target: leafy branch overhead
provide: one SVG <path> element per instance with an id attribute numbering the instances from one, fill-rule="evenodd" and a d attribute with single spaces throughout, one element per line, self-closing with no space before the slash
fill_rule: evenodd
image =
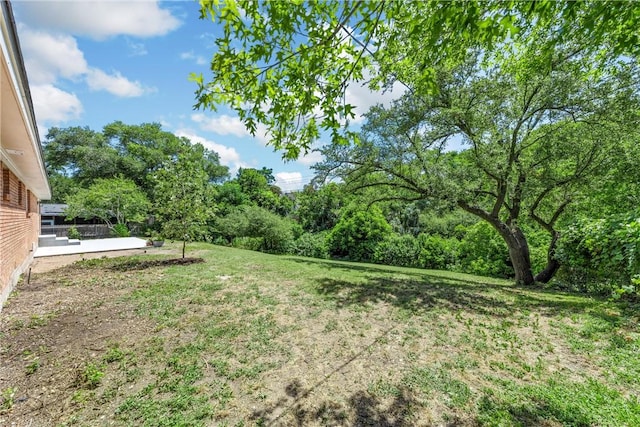
<path id="1" fill-rule="evenodd" d="M 252 134 L 256 133 L 260 124 L 265 126 L 273 146 L 284 151 L 284 157 L 295 158 L 307 151 L 322 132 L 329 132 L 334 142 L 355 141 L 356 135 L 347 126 L 355 117 L 355 106 L 345 101 L 349 84 L 366 84 L 373 90 L 389 88 L 396 82 L 404 84 L 409 91 L 420 96 L 437 90 L 435 69 L 446 64 L 459 64 L 465 60 L 470 49 L 482 49 L 488 61 L 499 60 L 504 51 L 528 38 L 544 35 L 548 38 L 539 47 L 542 58 L 556 45 L 571 41 L 589 41 L 584 47 L 599 55 L 603 61 L 623 55 L 634 57 L 640 52 L 640 5 L 635 2 L 600 1 L 559 2 L 550 0 L 530 1 L 403 1 L 385 0 L 287 2 L 251 0 L 201 0 L 201 18 L 208 18 L 221 27 L 222 34 L 217 39 L 209 76 L 191 75 L 196 85 L 196 107 L 215 110 L 222 104 L 234 109 Z"/>

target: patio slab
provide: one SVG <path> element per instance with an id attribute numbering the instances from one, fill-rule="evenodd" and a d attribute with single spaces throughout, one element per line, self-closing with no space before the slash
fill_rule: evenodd
<path id="1" fill-rule="evenodd" d="M 58 246 L 46 247 L 38 247 L 33 258 L 62 255 L 81 254 L 86 253 L 114 251 L 145 248 L 147 241 L 136 237 L 127 237 L 125 238 L 115 238 L 88 240 L 81 240 L 79 245 Z"/>

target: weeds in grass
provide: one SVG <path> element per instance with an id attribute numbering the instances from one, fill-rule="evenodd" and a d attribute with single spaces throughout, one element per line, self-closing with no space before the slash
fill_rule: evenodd
<path id="1" fill-rule="evenodd" d="M 79 390 L 75 390 L 73 394 L 71 400 L 74 403 L 79 405 L 83 405 L 94 398 L 94 393 L 93 391 L 81 390 L 83 389 Z"/>
<path id="2" fill-rule="evenodd" d="M 117 343 L 110 346 L 107 352 L 103 357 L 103 360 L 107 363 L 112 363 L 123 360 L 125 356 L 125 355 L 124 351 L 120 349 L 119 344 L 118 345 Z"/>
<path id="3" fill-rule="evenodd" d="M 445 404 L 450 407 L 457 408 L 466 405 L 469 401 L 471 397 L 471 392 L 467 384 L 452 377 L 450 373 L 441 367 L 421 367 L 415 369 L 401 381 L 404 384 L 411 388 L 419 391 L 428 396 L 432 392 L 437 392 L 443 395 Z"/>
<path id="4" fill-rule="evenodd" d="M 0 415 L 9 412 L 13 407 L 15 403 L 16 388 L 12 387 L 4 388 L 0 393 L 0 398 L 2 399 L 0 402 Z"/>
<path id="5" fill-rule="evenodd" d="M 82 370 L 81 369 L 78 376 L 79 380 L 79 384 L 89 389 L 93 389 L 97 388 L 100 384 L 105 374 L 103 365 L 95 364 L 90 362 L 85 364 Z"/>
<path id="6" fill-rule="evenodd" d="M 34 359 L 26 366 L 25 371 L 26 375 L 31 375 L 35 373 L 39 368 L 40 366 L 40 361 L 37 357 Z"/>

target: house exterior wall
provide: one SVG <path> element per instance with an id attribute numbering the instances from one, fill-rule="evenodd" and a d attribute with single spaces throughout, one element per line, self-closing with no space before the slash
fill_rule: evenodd
<path id="1" fill-rule="evenodd" d="M 28 268 L 37 245 L 40 219 L 38 212 L 38 201 L 51 199 L 51 193 L 46 172 L 31 95 L 15 22 L 10 1 L 0 0 L 0 310 L 17 282 L 20 275 Z"/>
<path id="2" fill-rule="evenodd" d="M 21 275 L 28 267 L 32 260 L 34 251 L 37 246 L 40 222 L 40 216 L 38 212 L 38 201 L 28 187 L 22 182 L 8 168 L 0 164 L 2 172 L 0 176 L 1 181 L 0 206 L 0 310 Z"/>

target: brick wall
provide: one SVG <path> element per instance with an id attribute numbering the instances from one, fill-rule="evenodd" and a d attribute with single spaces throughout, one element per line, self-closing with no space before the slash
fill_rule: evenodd
<path id="1" fill-rule="evenodd" d="M 0 193 L 0 310 L 20 275 L 28 266 L 32 260 L 33 252 L 37 244 L 40 222 L 40 217 L 38 213 L 38 201 L 25 185 L 8 169 L 0 163 L 1 176 Z"/>

